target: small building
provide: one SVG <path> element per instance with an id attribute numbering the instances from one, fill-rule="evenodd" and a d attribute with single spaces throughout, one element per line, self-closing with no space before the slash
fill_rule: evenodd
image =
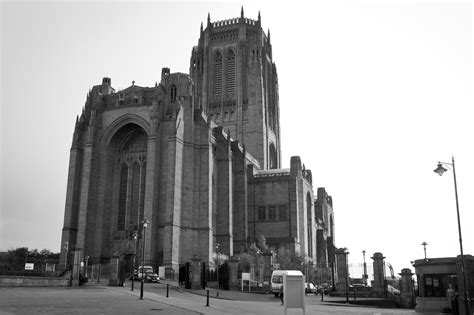
<path id="1" fill-rule="evenodd" d="M 449 309 L 456 308 L 456 305 L 452 305 L 447 297 L 447 291 L 450 286 L 458 293 L 457 306 L 459 310 L 459 314 L 466 314 L 465 309 L 465 293 L 462 270 L 461 257 L 433 258 L 416 260 L 413 264 L 417 278 L 418 288 L 415 311 L 418 313 L 425 313 L 433 314 L 445 312 Z M 464 260 L 468 291 L 471 296 L 474 291 L 474 257 L 470 255 L 464 255 Z M 471 310 L 473 305 L 471 298 Z"/>

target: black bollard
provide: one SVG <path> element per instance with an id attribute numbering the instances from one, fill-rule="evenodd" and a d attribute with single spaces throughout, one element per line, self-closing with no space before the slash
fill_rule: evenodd
<path id="1" fill-rule="evenodd" d="M 347 289 L 346 292 L 346 303 L 349 303 L 349 293 Z"/>
<path id="2" fill-rule="evenodd" d="M 167 284 L 166 296 L 168 299 L 169 295 L 169 284 Z"/>
<path id="3" fill-rule="evenodd" d="M 324 301 L 324 291 L 321 291 L 321 301 Z"/>
<path id="4" fill-rule="evenodd" d="M 356 291 L 354 287 L 354 300 L 356 300 Z"/>
<path id="5" fill-rule="evenodd" d="M 209 304 L 209 290 L 207 290 L 207 300 L 206 305 L 208 308 Z"/>

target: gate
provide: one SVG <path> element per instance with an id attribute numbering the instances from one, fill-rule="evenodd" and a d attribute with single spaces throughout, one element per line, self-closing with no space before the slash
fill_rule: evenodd
<path id="1" fill-rule="evenodd" d="M 208 273 L 208 267 L 205 262 L 202 262 L 201 267 L 201 288 L 204 289 L 207 287 Z"/>
<path id="2" fill-rule="evenodd" d="M 219 276 L 219 286 L 220 286 L 225 290 L 229 290 L 229 274 L 230 276 L 229 267 L 227 261 L 226 261 L 218 268 Z"/>
<path id="3" fill-rule="evenodd" d="M 190 267 L 190 262 L 186 262 L 185 264 L 180 264 L 179 267 L 179 282 L 180 286 L 183 286 L 187 289 L 191 289 L 191 286 L 192 280 L 190 277 L 191 268 Z"/>

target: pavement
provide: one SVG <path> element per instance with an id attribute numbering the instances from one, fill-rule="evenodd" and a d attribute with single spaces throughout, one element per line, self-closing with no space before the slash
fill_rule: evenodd
<path id="1" fill-rule="evenodd" d="M 136 282 L 132 292 L 128 280 L 125 287 L 111 287 L 92 284 L 76 287 L 0 287 L 0 314 L 35 314 L 39 313 L 50 314 L 202 314 L 285 314 L 285 309 L 281 304 L 280 299 L 276 298 L 271 294 L 263 294 L 234 291 L 219 290 L 212 288 L 205 290 L 186 290 L 179 287 L 175 281 L 164 281 L 158 284 L 144 284 L 143 299 L 140 299 L 140 284 Z M 323 301 L 317 296 L 310 294 L 305 297 L 306 308 L 305 313 L 310 314 L 345 314 L 402 315 L 415 314 L 414 310 L 392 309 L 386 309 L 346 304 L 339 298 L 325 296 Z M 287 309 L 287 314 L 303 314 L 303 309 Z M 207 297 L 209 291 L 209 303 Z"/>

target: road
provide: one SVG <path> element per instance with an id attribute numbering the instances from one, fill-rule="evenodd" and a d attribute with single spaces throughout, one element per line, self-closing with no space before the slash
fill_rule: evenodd
<path id="1" fill-rule="evenodd" d="M 169 282 L 169 297 L 166 297 L 166 283 L 154 284 L 144 284 L 144 300 L 139 299 L 140 291 L 140 284 L 135 282 L 135 290 L 131 291 L 128 282 L 126 287 L 112 287 L 92 285 L 88 285 L 77 287 L 26 287 L 0 288 L 0 314 L 30 314 L 34 313 L 55 314 L 205 314 L 284 314 L 284 309 L 279 299 L 270 294 L 255 294 L 220 290 L 217 298 L 217 289 L 210 289 L 209 307 L 207 303 L 206 290 L 184 290 Z M 387 309 L 364 307 L 341 303 L 330 303 L 336 298 L 326 297 L 322 303 L 319 296 L 311 295 L 305 296 L 306 306 L 306 314 L 344 314 L 411 315 L 415 314 L 413 310 Z M 288 314 L 303 314 L 302 309 L 288 309 Z"/>

